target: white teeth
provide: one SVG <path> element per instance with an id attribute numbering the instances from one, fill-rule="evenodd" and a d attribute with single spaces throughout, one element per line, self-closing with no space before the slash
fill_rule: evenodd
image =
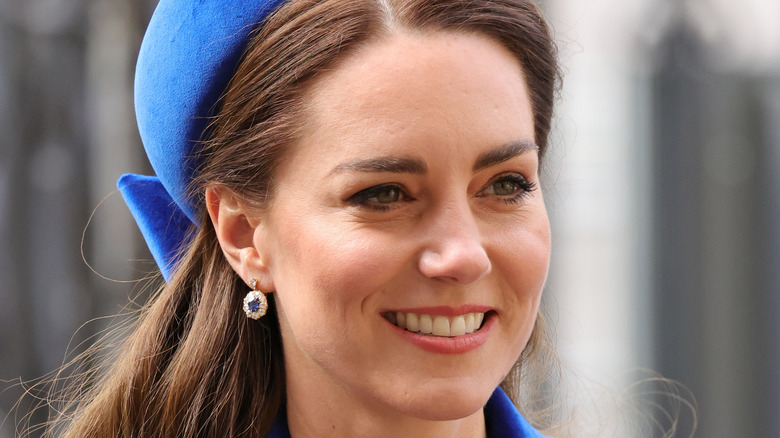
<path id="1" fill-rule="evenodd" d="M 396 312 L 395 316 L 396 318 L 396 322 L 395 324 L 400 327 L 405 329 L 407 327 L 406 324 L 406 314 L 402 312 Z"/>
<path id="2" fill-rule="evenodd" d="M 433 325 L 432 334 L 438 336 L 450 336 L 450 322 L 448 318 L 444 316 L 436 316 L 433 320 Z"/>
<path id="3" fill-rule="evenodd" d="M 411 332 L 417 332 L 420 330 L 419 325 L 419 318 L 417 314 L 412 313 L 408 313 L 406 317 L 406 321 L 407 325 L 406 330 L 407 330 Z"/>
<path id="4" fill-rule="evenodd" d="M 461 315 L 456 317 L 452 319 L 450 326 L 450 331 L 449 336 L 460 336 L 466 334 L 466 330 L 465 317 Z"/>
<path id="5" fill-rule="evenodd" d="M 389 312 L 384 314 L 387 320 L 399 327 L 411 332 L 418 333 L 427 334 L 435 336 L 448 337 L 460 336 L 472 333 L 480 329 L 482 323 L 484 318 L 484 313 L 471 313 L 450 317 L 439 315 L 420 314 L 400 312 Z"/>
<path id="6" fill-rule="evenodd" d="M 419 328 L 420 332 L 427 334 L 431 334 L 433 329 L 432 325 L 432 319 L 430 315 L 424 314 L 419 316 Z"/>
<path id="7" fill-rule="evenodd" d="M 477 327 L 475 323 L 475 317 L 473 313 L 468 313 L 470 314 L 465 315 L 465 329 L 466 333 L 470 333 L 474 332 Z"/>

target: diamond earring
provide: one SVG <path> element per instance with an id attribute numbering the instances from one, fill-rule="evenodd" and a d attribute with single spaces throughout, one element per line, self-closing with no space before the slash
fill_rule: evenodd
<path id="1" fill-rule="evenodd" d="M 243 301 L 243 308 L 248 318 L 257 320 L 264 316 L 267 312 L 268 304 L 265 294 L 257 289 L 257 280 L 254 278 L 250 278 L 249 285 L 252 290 L 246 295 Z"/>

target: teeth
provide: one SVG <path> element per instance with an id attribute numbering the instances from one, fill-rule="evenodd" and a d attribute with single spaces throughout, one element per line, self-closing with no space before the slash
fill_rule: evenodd
<path id="1" fill-rule="evenodd" d="M 458 316 L 453 318 L 450 326 L 450 331 L 449 336 L 460 336 L 466 334 L 466 330 L 465 317 L 463 316 Z"/>
<path id="2" fill-rule="evenodd" d="M 430 315 L 424 314 L 419 317 L 419 331 L 426 334 L 431 334 L 433 329 L 432 325 L 432 319 Z"/>
<path id="3" fill-rule="evenodd" d="M 465 329 L 466 333 L 470 333 L 474 332 L 476 328 L 475 317 L 473 313 L 472 313 L 465 315 Z"/>
<path id="4" fill-rule="evenodd" d="M 406 330 L 410 331 L 411 332 L 417 332 L 420 330 L 419 325 L 419 318 L 417 314 L 412 313 L 408 313 L 406 316 L 406 321 L 407 325 Z"/>
<path id="5" fill-rule="evenodd" d="M 436 316 L 433 321 L 433 327 L 432 334 L 439 336 L 450 336 L 450 322 L 448 318 L 443 316 Z"/>
<path id="6" fill-rule="evenodd" d="M 387 320 L 399 327 L 411 332 L 427 334 L 435 336 L 448 337 L 461 336 L 467 334 L 473 333 L 479 329 L 484 319 L 484 313 L 470 313 L 453 317 L 448 317 L 440 315 L 419 314 L 399 312 L 389 312 L 384 315 Z"/>
<path id="7" fill-rule="evenodd" d="M 396 318 L 396 325 L 400 327 L 405 329 L 407 327 L 406 318 L 406 314 L 402 312 L 398 312 L 395 314 Z"/>

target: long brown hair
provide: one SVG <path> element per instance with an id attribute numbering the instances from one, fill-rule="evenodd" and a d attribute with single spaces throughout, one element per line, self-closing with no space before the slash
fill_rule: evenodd
<path id="1" fill-rule="evenodd" d="M 223 257 L 211 221 L 201 212 L 202 224 L 181 257 L 175 275 L 143 311 L 135 329 L 103 378 L 80 396 L 81 402 L 64 413 L 64 435 L 72 437 L 202 436 L 207 437 L 242 436 L 262 437 L 267 433 L 284 402 L 285 382 L 281 338 L 272 297 L 268 314 L 257 322 L 241 315 L 241 300 L 247 289 Z M 299 132 L 306 90 L 319 73 L 332 68 L 357 48 L 398 31 L 479 33 L 495 39 L 512 52 L 523 68 L 532 103 L 536 141 L 542 154 L 547 146 L 559 73 L 551 34 L 538 8 L 528 0 L 289 0 L 258 27 L 224 95 L 199 155 L 202 165 L 190 190 L 198 203 L 207 186 L 223 186 L 260 209 L 272 201 L 274 169 Z M 519 405 L 530 395 L 518 390 L 518 381 L 532 380 L 530 364 L 548 345 L 539 320 L 527 348 L 503 385 Z"/>

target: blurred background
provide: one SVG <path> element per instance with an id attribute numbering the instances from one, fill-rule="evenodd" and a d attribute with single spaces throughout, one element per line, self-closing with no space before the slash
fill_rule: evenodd
<path id="1" fill-rule="evenodd" d="M 559 42 L 565 79 L 544 177 L 553 230 L 553 261 L 544 303 L 557 334 L 559 351 L 578 377 L 614 388 L 627 387 L 647 368 L 684 384 L 697 398 L 699 417 L 698 437 L 780 437 L 780 270 L 780 2 L 773 0 L 548 0 L 542 3 Z M 65 355 L 104 330 L 111 319 L 95 319 L 118 313 L 140 289 L 136 281 L 155 269 L 140 235 L 114 186 L 122 172 L 151 173 L 136 131 L 132 100 L 133 69 L 142 34 L 156 0 L 0 0 L 0 380 L 0 418 L 4 418 L 24 390 L 19 384 L 59 368 Z M 27 399 L 0 427 L 0 438 L 15 436 L 15 423 L 34 400 Z M 680 437 L 690 433 L 691 416 L 681 416 Z M 621 432 L 605 432 L 603 436 L 628 436 Z"/>

